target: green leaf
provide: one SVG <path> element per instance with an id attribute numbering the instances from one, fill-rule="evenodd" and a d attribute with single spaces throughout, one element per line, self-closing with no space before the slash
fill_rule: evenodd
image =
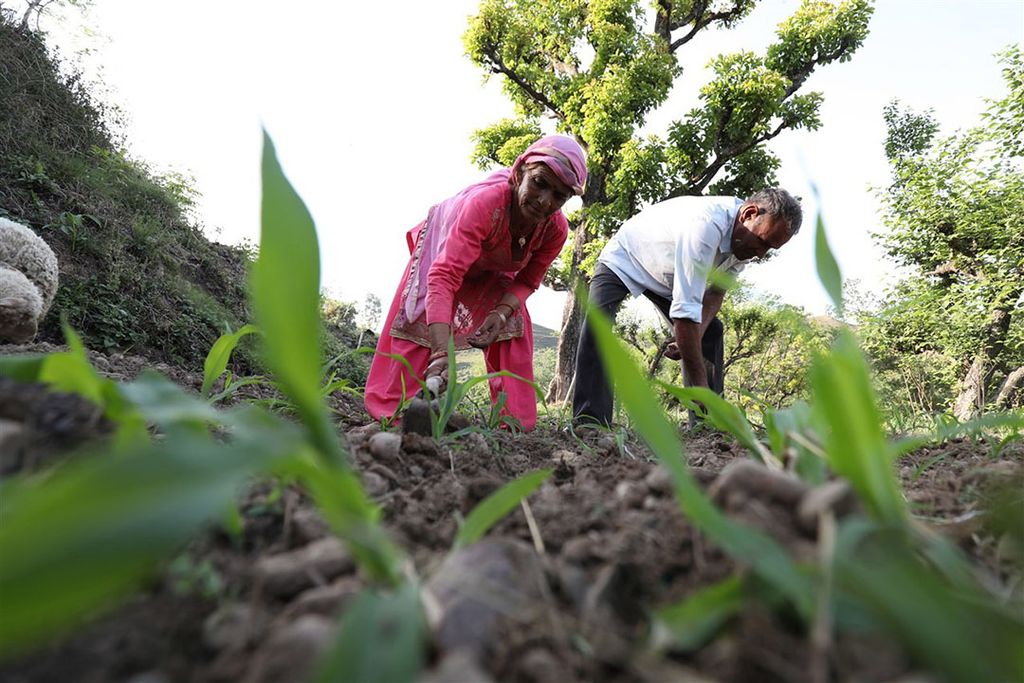
<path id="1" fill-rule="evenodd" d="M 882 417 L 876 403 L 867 366 L 854 337 L 848 330 L 841 330 L 830 352 L 816 359 L 809 374 L 814 396 L 813 409 L 821 423 L 830 427 L 824 437 L 824 449 L 830 465 L 835 472 L 847 478 L 876 518 L 894 523 L 906 521 L 906 506 L 893 469 L 891 448 L 882 429 Z"/>
<path id="2" fill-rule="evenodd" d="M 920 561 L 910 549 L 902 528 L 885 527 L 860 519 L 842 525 L 838 534 L 834 567 L 837 588 L 852 596 L 890 631 L 898 636 L 914 655 L 948 680 L 969 683 L 976 681 L 1015 681 L 1024 678 L 1024 624 L 1019 613 L 1015 615 L 995 603 L 993 599 L 978 588 L 952 587 Z"/>
<path id="3" fill-rule="evenodd" d="M 587 319 L 594 332 L 603 361 L 634 426 L 672 477 L 678 502 L 685 516 L 737 561 L 750 565 L 758 575 L 793 602 L 804 616 L 813 614 L 814 598 L 810 582 L 789 559 L 784 549 L 768 536 L 738 524 L 723 515 L 706 497 L 686 467 L 684 451 L 677 430 L 666 417 L 657 401 L 655 393 L 612 330 L 611 325 L 599 310 L 588 304 Z"/>
<path id="4" fill-rule="evenodd" d="M 3 597 L 3 617 L 0 621 L 0 657 L 12 654 L 85 617 L 131 591 L 156 563 L 174 552 L 206 522 L 221 517 L 248 476 L 288 457 L 298 444 L 298 434 L 284 423 L 238 415 L 246 439 L 230 444 L 217 443 L 210 437 L 191 434 L 114 457 L 102 454 L 82 455 L 76 462 L 42 478 L 23 477 L 6 482 L 3 489 L 4 522 L 0 527 L 0 593 Z"/>
<path id="5" fill-rule="evenodd" d="M 153 371 L 147 369 L 134 381 L 120 386 L 121 394 L 138 409 L 148 422 L 158 425 L 165 430 L 178 425 L 186 425 L 203 430 L 209 425 L 220 423 L 220 415 L 217 410 L 205 402 L 189 394 L 168 379 Z"/>
<path id="6" fill-rule="evenodd" d="M 19 354 L 0 357 L 0 377 L 5 377 L 20 382 L 25 383 L 38 381 L 47 356 L 40 354 Z"/>
<path id="7" fill-rule="evenodd" d="M 390 683 L 416 680 L 423 663 L 427 631 L 419 596 L 419 588 L 415 583 L 407 582 L 388 595 L 366 590 L 360 593 L 346 610 L 340 628 L 338 641 L 325 658 L 315 680 L 319 683 Z"/>
<path id="8" fill-rule="evenodd" d="M 80 338 L 71 327 L 65 324 L 63 330 L 70 349 L 66 352 L 49 353 L 45 358 L 38 380 L 49 385 L 58 391 L 78 394 L 99 405 L 104 406 L 104 379 L 100 377 L 90 363 Z"/>
<path id="9" fill-rule="evenodd" d="M 308 210 L 283 173 L 270 137 L 264 132 L 262 167 L 262 223 L 259 255 L 252 269 L 250 286 L 253 305 L 259 326 L 263 331 L 267 363 L 273 370 L 282 390 L 294 405 L 321 454 L 340 463 L 346 462 L 321 401 L 320 392 L 320 309 L 319 305 L 320 261 L 316 230 Z"/>
<path id="10" fill-rule="evenodd" d="M 293 459 L 287 465 L 287 473 L 299 478 L 316 502 L 318 508 L 332 528 L 346 543 L 358 563 L 370 576 L 389 585 L 396 585 L 401 581 L 404 558 L 402 553 L 390 540 L 378 522 L 379 508 L 369 500 L 357 476 L 352 470 L 324 460 L 310 457 Z"/>
<path id="11" fill-rule="evenodd" d="M 249 324 L 232 333 L 227 333 L 220 336 L 211 348 L 204 362 L 204 379 L 201 391 L 203 396 L 209 396 L 213 384 L 225 370 L 231 354 L 238 343 L 244 336 L 257 332 L 258 328 L 254 325 Z"/>
<path id="12" fill-rule="evenodd" d="M 551 475 L 552 469 L 543 469 L 523 476 L 505 484 L 478 504 L 466 518 L 455 540 L 455 548 L 472 544 L 478 540 L 495 524 L 516 507 Z"/>
<path id="13" fill-rule="evenodd" d="M 739 576 L 733 576 L 702 589 L 678 603 L 657 610 L 654 615 L 656 630 L 665 629 L 671 636 L 672 649 L 685 651 L 696 650 L 714 636 L 726 621 L 740 612 L 744 605 L 744 579 Z"/>
<path id="14" fill-rule="evenodd" d="M 659 380 L 658 384 L 662 389 L 681 400 L 687 407 L 695 408 L 694 400 L 701 402 L 706 410 L 705 418 L 714 428 L 727 432 L 733 436 L 761 462 L 766 463 L 770 460 L 773 465 L 778 465 L 772 455 L 758 440 L 750 424 L 740 409 L 706 387 L 678 387 Z"/>
<path id="15" fill-rule="evenodd" d="M 816 219 L 815 249 L 816 263 L 818 276 L 822 284 L 831 298 L 836 310 L 841 314 L 844 308 L 842 285 L 842 279 L 838 264 L 828 243 L 822 218 L 820 212 Z"/>

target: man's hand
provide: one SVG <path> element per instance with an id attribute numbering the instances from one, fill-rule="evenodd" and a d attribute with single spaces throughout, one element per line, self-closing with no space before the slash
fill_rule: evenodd
<path id="1" fill-rule="evenodd" d="M 670 360 L 675 361 L 679 361 L 682 357 L 678 344 L 674 341 L 670 341 L 666 346 L 664 356 Z"/>

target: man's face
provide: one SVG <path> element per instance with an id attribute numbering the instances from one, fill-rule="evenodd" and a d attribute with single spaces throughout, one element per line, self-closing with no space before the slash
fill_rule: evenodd
<path id="1" fill-rule="evenodd" d="M 773 221 L 764 210 L 754 204 L 746 204 L 741 207 L 734 226 L 731 243 L 732 252 L 740 261 L 764 257 L 770 250 L 781 248 L 791 238 L 786 221 L 778 217 Z"/>
<path id="2" fill-rule="evenodd" d="M 533 163 L 525 166 L 515 191 L 518 208 L 528 224 L 538 224 L 560 209 L 565 202 L 573 195 L 571 188 L 565 185 L 545 163 Z"/>

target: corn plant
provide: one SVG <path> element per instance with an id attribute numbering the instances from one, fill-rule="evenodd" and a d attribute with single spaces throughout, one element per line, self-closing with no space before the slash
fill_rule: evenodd
<path id="1" fill-rule="evenodd" d="M 79 393 L 97 404 L 117 426 L 112 442 L 43 476 L 22 475 L 3 481 L 4 523 L 0 528 L 0 594 L 4 595 L 4 619 L 0 620 L 0 658 L 21 652 L 54 633 L 66 629 L 127 594 L 209 520 L 229 515 L 238 489 L 256 473 L 274 473 L 296 479 L 309 490 L 333 529 L 344 539 L 367 575 L 398 592 L 380 595 L 369 592 L 359 599 L 364 611 L 379 612 L 383 624 L 390 609 L 398 609 L 404 638 L 373 641 L 372 656 L 408 671 L 418 670 L 422 658 L 423 622 L 416 583 L 407 577 L 407 560 L 380 529 L 378 509 L 370 503 L 348 461 L 322 403 L 318 324 L 319 257 L 314 226 L 306 209 L 282 173 L 269 137 L 265 137 L 263 161 L 262 249 L 252 272 L 251 298 L 265 342 L 266 360 L 282 392 L 295 408 L 301 423 L 297 426 L 250 405 L 225 411 L 190 395 L 156 373 L 145 373 L 133 382 L 121 385 L 100 377 L 89 363 L 83 345 L 70 328 L 65 329 L 70 351 L 46 355 L 0 359 L 0 374 L 22 381 L 44 382 L 58 390 Z M 222 371 L 237 337 L 217 344 L 205 365 L 205 395 Z M 386 680 L 347 668 L 333 669 L 324 667 L 326 680 Z M 362 644 L 350 645 L 360 629 L 343 628 L 341 651 L 364 650 Z M 160 439 L 151 440 L 150 426 L 160 431 Z"/>
<path id="2" fill-rule="evenodd" d="M 1024 674 L 1024 620 L 978 585 L 968 563 L 950 542 L 912 522 L 893 470 L 893 460 L 900 451 L 896 444 L 887 440 L 865 361 L 851 333 L 838 334 L 831 350 L 816 360 L 811 372 L 813 403 L 770 416 L 770 441 L 776 453 L 783 449 L 786 439 L 813 427 L 821 441 L 797 440 L 807 457 L 819 457 L 832 471 L 848 480 L 867 508 L 868 517 L 854 517 L 838 524 L 834 546 L 826 545 L 818 575 L 816 624 L 827 631 L 851 623 L 896 636 L 912 654 L 946 679 L 956 681 L 1019 680 Z M 685 650 L 699 645 L 722 623 L 742 608 L 744 588 L 730 578 L 656 613 L 660 631 Z M 838 310 L 843 309 L 841 279 L 818 216 L 816 247 L 819 275 Z M 709 419 L 746 444 L 751 440 L 749 426 L 723 418 L 721 406 L 716 412 L 708 408 Z M 647 420 L 637 426 L 651 443 L 669 442 L 658 420 Z M 638 414 L 640 402 L 627 395 L 622 398 L 633 416 Z M 709 398 L 704 392 L 680 392 L 689 400 Z M 756 563 L 712 536 L 738 559 Z M 819 464 L 813 469 L 814 479 L 823 479 L 824 471 Z M 1016 420 L 998 419 L 999 424 L 1019 424 Z M 692 495 L 676 486 L 679 496 Z M 624 382 L 630 373 L 619 370 Z"/>
<path id="3" fill-rule="evenodd" d="M 517 506 L 550 477 L 553 470 L 545 469 L 530 473 L 505 484 L 476 505 L 464 521 L 456 537 L 454 545 L 456 549 L 476 542 L 494 525 Z"/>

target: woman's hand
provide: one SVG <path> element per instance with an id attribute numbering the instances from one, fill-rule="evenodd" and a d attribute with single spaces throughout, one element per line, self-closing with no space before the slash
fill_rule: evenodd
<path id="1" fill-rule="evenodd" d="M 503 310 L 508 306 L 500 304 L 501 308 L 496 307 L 494 310 L 490 311 L 484 321 L 476 331 L 466 340 L 470 345 L 481 349 L 485 348 L 495 341 L 498 336 L 505 327 L 508 317 Z"/>
<path id="2" fill-rule="evenodd" d="M 431 359 L 428 363 L 424 376 L 425 383 L 429 392 L 435 396 L 443 392 L 447 385 L 449 374 L 449 361 L 447 352 L 443 352 L 443 356 L 441 353 L 432 354 Z"/>

